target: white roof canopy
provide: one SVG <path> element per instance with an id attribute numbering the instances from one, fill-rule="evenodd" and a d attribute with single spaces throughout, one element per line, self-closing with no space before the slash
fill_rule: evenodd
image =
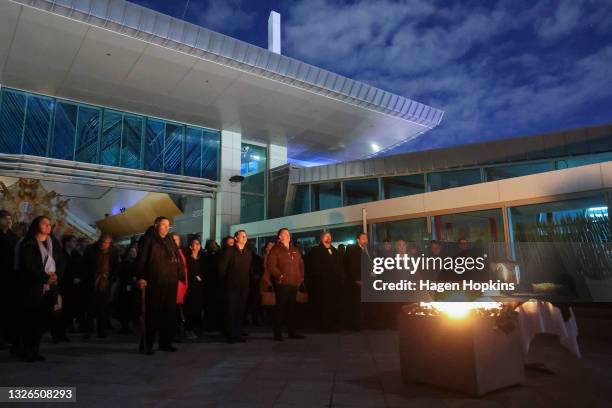
<path id="1" fill-rule="evenodd" d="M 3 85 L 203 126 L 242 132 L 243 139 L 287 145 L 290 159 L 322 163 L 365 157 L 374 153 L 372 144 L 384 149 L 412 138 L 438 125 L 442 118 L 442 111 L 267 50 L 121 0 L 62 0 L 52 1 L 0 0 L 0 81 Z"/>

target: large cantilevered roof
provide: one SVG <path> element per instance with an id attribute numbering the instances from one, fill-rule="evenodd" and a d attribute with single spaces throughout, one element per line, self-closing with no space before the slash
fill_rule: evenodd
<path id="1" fill-rule="evenodd" d="M 195 25 L 122 0 L 0 0 L 0 84 L 209 127 L 241 132 L 244 140 L 267 142 L 288 146 L 290 160 L 317 163 L 334 162 L 370 156 L 375 144 L 383 150 L 415 137 L 438 125 L 442 118 L 442 111 L 400 96 Z"/>

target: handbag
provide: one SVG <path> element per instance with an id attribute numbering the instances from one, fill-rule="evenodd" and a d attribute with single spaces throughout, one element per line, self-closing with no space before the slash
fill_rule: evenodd
<path id="1" fill-rule="evenodd" d="M 265 306 L 272 306 L 276 305 L 276 294 L 274 290 L 271 285 L 269 285 L 266 290 L 262 291 L 261 294 L 261 304 Z"/>
<path id="2" fill-rule="evenodd" d="M 297 292 L 296 293 L 296 302 L 299 303 L 308 303 L 309 297 L 308 293 L 305 288 L 304 284 L 302 282 L 298 288 Z"/>

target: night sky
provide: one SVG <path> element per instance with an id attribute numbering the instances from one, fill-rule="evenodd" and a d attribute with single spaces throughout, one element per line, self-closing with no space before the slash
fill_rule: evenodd
<path id="1" fill-rule="evenodd" d="M 397 148 L 394 153 L 426 149 L 608 123 L 612 123 L 612 0 L 522 1 L 443 1 L 421 0 L 394 1 L 388 0 L 353 1 L 313 0 L 289 1 L 205 0 L 149 1 L 135 0 L 133 2 L 220 32 L 267 49 L 267 18 L 271 9 L 282 14 L 282 53 L 289 56 L 444 110 L 445 115 L 441 126 Z"/>

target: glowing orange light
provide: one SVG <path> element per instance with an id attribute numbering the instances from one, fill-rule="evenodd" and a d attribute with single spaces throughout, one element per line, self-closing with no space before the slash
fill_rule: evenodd
<path id="1" fill-rule="evenodd" d="M 421 302 L 420 307 L 427 309 L 433 309 L 446 316 L 452 319 L 458 319 L 465 318 L 472 310 L 479 309 L 483 309 L 487 310 L 494 309 L 500 310 L 503 305 L 499 302 Z"/>

